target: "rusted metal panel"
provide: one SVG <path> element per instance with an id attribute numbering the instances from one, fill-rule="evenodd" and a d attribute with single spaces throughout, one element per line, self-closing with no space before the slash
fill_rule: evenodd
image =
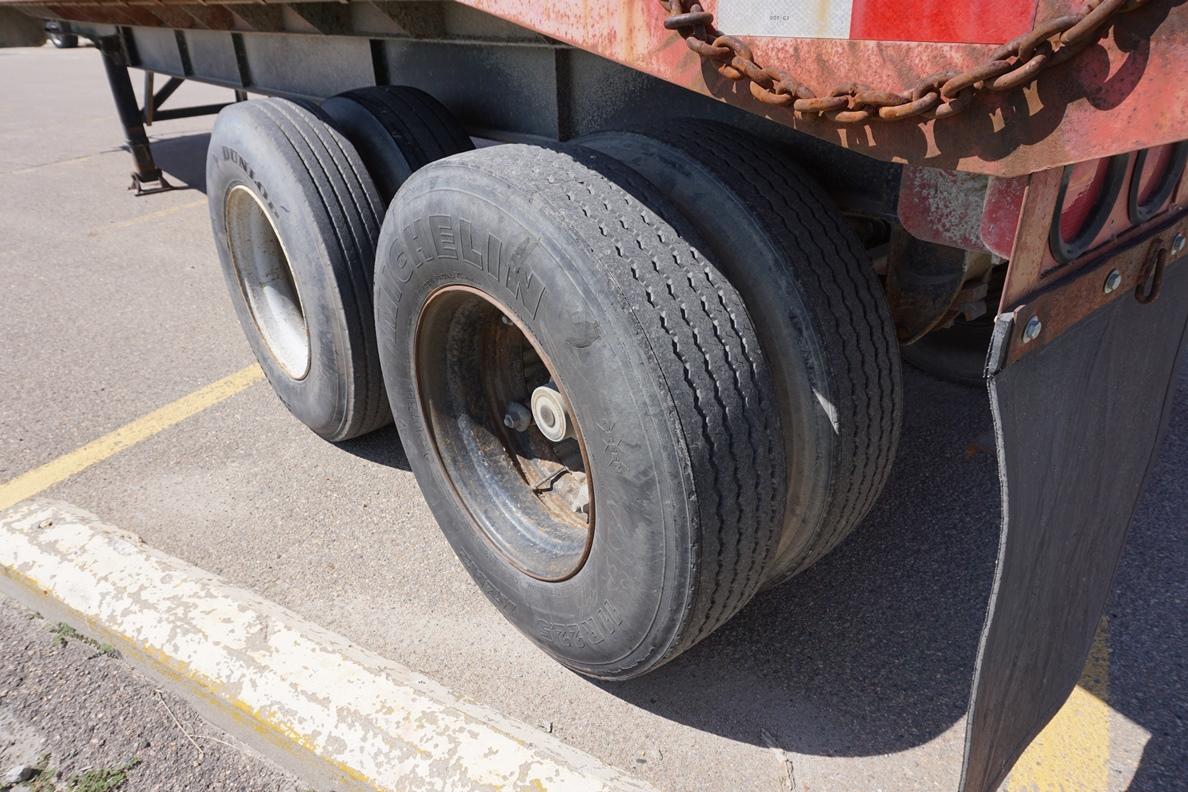
<path id="1" fill-rule="evenodd" d="M 829 119 L 759 102 L 745 85 L 727 79 L 688 48 L 678 33 L 663 28 L 666 10 L 653 0 L 586 0 L 581 4 L 520 0 L 459 0 L 461 3 L 836 144 L 883 160 L 1004 176 L 1014 176 L 1188 138 L 1188 103 L 1183 98 L 1184 63 L 1188 61 L 1188 6 L 1159 0 L 1120 17 L 1109 35 L 1067 63 L 1047 69 L 1037 83 L 1024 89 L 979 96 L 961 115 L 937 120 L 892 122 L 877 120 L 843 126 Z M 749 36 L 741 38 L 764 66 L 792 71 L 821 95 L 850 79 L 891 91 L 905 90 L 933 72 L 968 69 L 985 62 L 995 47 L 981 44 Z M 129 24 L 107 10 L 118 7 L 168 8 L 171 0 L 68 0 L 52 7 L 62 18 Z M 1041 0 L 1036 18 L 1083 9 L 1079 0 Z M 236 5 L 235 0 L 204 5 L 210 9 Z M 705 0 L 707 11 L 717 12 L 719 0 Z M 205 13 L 202 27 L 213 27 L 212 13 Z M 911 7 L 932 8 L 920 0 Z M 17 4 L 35 0 L 0 0 Z"/>
<path id="2" fill-rule="evenodd" d="M 1188 238 L 1188 210 L 1182 209 L 1119 239 L 1116 244 L 1093 256 L 1078 269 L 1029 297 L 1025 303 L 1014 310 L 1015 324 L 1004 354 L 1007 365 L 1045 347 L 1083 319 L 1116 300 L 1150 296 L 1158 298 L 1157 278 L 1162 279 L 1162 268 L 1171 266 L 1184 253 L 1184 240 Z M 1158 272 L 1153 268 L 1161 255 L 1165 259 Z M 1028 333 L 1028 326 L 1038 329 Z"/>
<path id="3" fill-rule="evenodd" d="M 987 250 L 1003 258 L 1009 257 L 1014 244 L 1022 210 L 1023 201 L 1029 177 L 991 177 L 985 201 L 979 236 Z"/>
<path id="4" fill-rule="evenodd" d="M 1007 176 L 1020 175 L 1055 166 L 1166 143 L 1186 137 L 1186 103 L 1168 97 L 1182 92 L 1183 66 L 1188 55 L 1188 8 L 1158 2 L 1122 17 L 1114 33 L 1073 60 L 1047 72 L 1034 89 L 982 97 L 965 113 L 949 119 L 903 124 L 875 121 L 850 128 L 759 103 L 746 88 L 721 76 L 662 26 L 665 13 L 659 4 L 618 0 L 589 0 L 583 4 L 542 3 L 531 0 L 461 0 L 470 5 L 843 146 L 887 160 Z M 985 60 L 994 48 L 980 45 L 747 37 L 757 62 L 794 71 L 804 83 L 829 87 L 852 76 L 866 83 L 897 90 L 915 83 L 922 74 L 971 67 Z M 1041 12 L 1080 9 L 1083 4 L 1071 2 Z M 712 12 L 719 5 L 711 0 L 704 4 Z"/>
<path id="5" fill-rule="evenodd" d="M 1064 189 L 1063 198 L 1059 195 L 1052 213 L 1060 213 L 1059 219 L 1053 218 L 1049 234 L 1049 244 L 1040 267 L 1043 274 L 1075 268 L 1083 253 L 1107 243 L 1134 226 L 1142 224 L 1164 209 L 1169 196 L 1174 198 L 1176 184 L 1184 171 L 1184 161 L 1188 153 L 1188 142 L 1139 153 L 1133 156 L 1120 156 L 1066 167 L 1062 179 Z M 1149 201 L 1148 211 L 1140 211 L 1139 206 Z M 1084 238 L 1078 246 L 1076 237 Z"/>
<path id="6" fill-rule="evenodd" d="M 235 24 L 231 13 L 227 8 L 221 6 L 188 4 L 180 7 L 197 22 L 199 27 L 214 31 L 223 31 L 232 29 Z"/>
<path id="7" fill-rule="evenodd" d="M 1111 251 L 1119 251 L 1146 229 L 1159 227 L 1167 218 L 1188 209 L 1188 172 L 1181 172 L 1177 183 L 1151 220 L 1135 223 L 1128 200 L 1138 155 L 1130 155 L 1121 165 L 1122 180 L 1115 192 L 1101 196 L 1106 209 L 1100 228 L 1086 246 L 1083 254 L 1067 262 L 1059 262 L 1053 252 L 1052 229 L 1060 223 L 1057 210 L 1063 188 L 1066 196 L 1070 195 L 1065 169 L 1056 168 L 1028 176 L 1016 242 L 1010 256 L 1010 263 L 1001 305 L 1001 312 L 1013 310 L 1028 300 L 1030 296 L 1085 266 L 1091 266 Z M 1140 187 L 1148 180 L 1139 178 Z"/>
<path id="8" fill-rule="evenodd" d="M 125 13 L 129 8 L 142 8 L 161 20 L 161 24 L 166 27 L 186 30 L 200 27 L 198 21 L 182 7 L 177 5 L 162 5 L 154 7 L 143 6 L 145 7 L 128 6 L 124 8 Z"/>
<path id="9" fill-rule="evenodd" d="M 1029 176 L 999 311 L 999 315 L 1016 317 L 1015 330 L 1001 354 L 1008 364 L 1047 345 L 1071 327 L 1123 295 L 1147 292 L 1165 264 L 1182 256 L 1188 236 L 1188 175 L 1174 158 L 1174 151 L 1184 155 L 1183 146 L 1164 156 L 1164 172 L 1172 177 L 1148 220 L 1131 216 L 1135 209 L 1130 203 L 1130 185 L 1140 158 L 1137 154 L 1115 163 L 1123 177 L 1116 189 L 1095 196 L 1101 208 L 1100 227 L 1082 255 L 1063 263 L 1053 254 L 1053 230 L 1058 234 L 1064 214 L 1059 211 L 1062 192 L 1070 196 L 1068 171 L 1079 169 L 1052 169 Z M 1143 179 L 1141 172 L 1135 183 L 1135 194 L 1142 198 L 1143 190 L 1156 191 L 1161 173 Z M 1164 261 L 1156 272 L 1151 270 L 1162 250 Z M 1097 211 L 1096 207 L 1084 207 L 1077 212 L 1083 216 Z M 1111 272 L 1116 276 L 1106 289 Z"/>
<path id="10" fill-rule="evenodd" d="M 899 218 L 905 230 L 918 239 L 967 250 L 978 250 L 983 248 L 980 231 L 990 179 L 982 175 L 908 166 L 902 173 L 898 205 Z"/>

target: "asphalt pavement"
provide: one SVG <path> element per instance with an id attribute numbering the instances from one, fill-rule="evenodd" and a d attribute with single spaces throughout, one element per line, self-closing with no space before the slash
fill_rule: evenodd
<path id="1" fill-rule="evenodd" d="M 583 751 L 670 790 L 953 790 L 958 776 L 969 683 L 992 572 L 999 520 L 998 491 L 986 395 L 907 370 L 903 440 L 887 490 L 859 530 L 830 556 L 786 586 L 761 594 L 736 619 L 682 657 L 642 679 L 618 684 L 594 683 L 557 666 L 501 619 L 455 559 L 422 500 L 392 429 L 333 445 L 308 432 L 261 383 L 53 487 L 47 493 L 138 534 L 149 544 L 219 574 L 509 716 L 540 726 Z M 233 315 L 212 245 L 201 179 L 210 118 L 161 123 L 150 128 L 159 162 L 184 189 L 138 199 L 126 190 L 130 163 L 95 50 L 56 51 L 49 48 L 0 51 L 0 483 L 253 362 Z M 1103 634 L 1107 684 L 1091 694 L 1107 705 L 1101 784 L 1062 787 L 1071 790 L 1179 790 L 1188 776 L 1188 574 L 1188 390 L 1181 383 L 1168 437 L 1132 530 Z M 230 91 L 186 84 L 171 101 L 180 104 L 230 100 Z M 1016 773 L 1009 789 L 1045 788 L 1030 775 Z"/>
<path id="2" fill-rule="evenodd" d="M 26 784 L 13 792 L 53 792 L 53 783 L 73 792 L 208 790 L 212 792 L 302 792 L 308 785 L 263 759 L 228 734 L 205 723 L 190 706 L 126 664 L 111 647 L 91 641 L 61 623 L 49 621 L 8 600 L 0 599 L 0 730 L 0 788 L 5 788 L 5 775 L 17 771 L 11 778 L 27 777 Z"/>

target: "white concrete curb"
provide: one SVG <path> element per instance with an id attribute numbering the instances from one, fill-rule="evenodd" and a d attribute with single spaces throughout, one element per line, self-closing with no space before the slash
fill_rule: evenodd
<path id="1" fill-rule="evenodd" d="M 539 731 L 484 707 L 460 700 L 431 679 L 354 645 L 343 638 L 222 579 L 146 546 L 136 537 L 100 523 L 95 517 L 65 504 L 30 500 L 0 514 L 0 591 L 115 646 L 124 656 L 192 700 L 208 717 L 279 762 L 326 787 L 403 790 L 646 790 L 650 787 Z"/>

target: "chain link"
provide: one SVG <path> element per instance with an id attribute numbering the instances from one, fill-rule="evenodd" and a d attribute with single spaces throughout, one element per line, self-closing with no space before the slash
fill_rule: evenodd
<path id="1" fill-rule="evenodd" d="M 713 27 L 714 15 L 692 0 L 658 0 L 668 13 L 663 26 L 680 34 L 691 51 L 712 62 L 723 77 L 733 81 L 747 81 L 753 98 L 765 104 L 792 108 L 796 113 L 823 117 L 842 124 L 861 123 L 876 118 L 888 121 L 943 118 L 963 112 L 980 93 L 1008 91 L 1030 83 L 1045 69 L 1068 60 L 1103 37 L 1118 15 L 1146 5 L 1149 0 L 1090 0 L 1083 12 L 1048 19 L 994 51 L 987 62 L 962 72 L 947 72 L 929 75 L 901 92 L 878 90 L 856 83 L 839 86 L 822 97 L 786 71 L 758 65 L 748 44 Z"/>

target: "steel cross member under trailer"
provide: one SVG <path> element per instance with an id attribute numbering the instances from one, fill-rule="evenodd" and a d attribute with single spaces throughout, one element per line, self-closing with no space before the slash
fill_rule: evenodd
<path id="1" fill-rule="evenodd" d="M 206 167 L 214 239 L 242 325 L 275 391 L 297 418 L 333 441 L 395 422 L 425 497 L 462 563 L 494 605 L 544 651 L 578 672 L 608 680 L 638 676 L 677 656 L 729 619 L 761 588 L 782 583 L 823 556 L 861 522 L 886 480 L 899 437 L 901 357 L 937 375 L 989 387 L 1003 496 L 999 556 L 973 681 L 961 789 L 991 791 L 1069 694 L 1085 662 L 1135 507 L 1164 428 L 1188 319 L 1188 266 L 1181 265 L 1188 228 L 1188 11 L 1179 0 L 823 0 L 815 2 L 648 0 L 396 2 L 174 2 L 170 0 L 0 0 L 99 43 L 142 189 L 166 189 L 143 125 L 217 111 Z M 238 92 L 227 107 L 162 108 L 183 79 L 218 84 Z M 127 69 L 146 70 L 147 102 L 138 107 Z"/>

